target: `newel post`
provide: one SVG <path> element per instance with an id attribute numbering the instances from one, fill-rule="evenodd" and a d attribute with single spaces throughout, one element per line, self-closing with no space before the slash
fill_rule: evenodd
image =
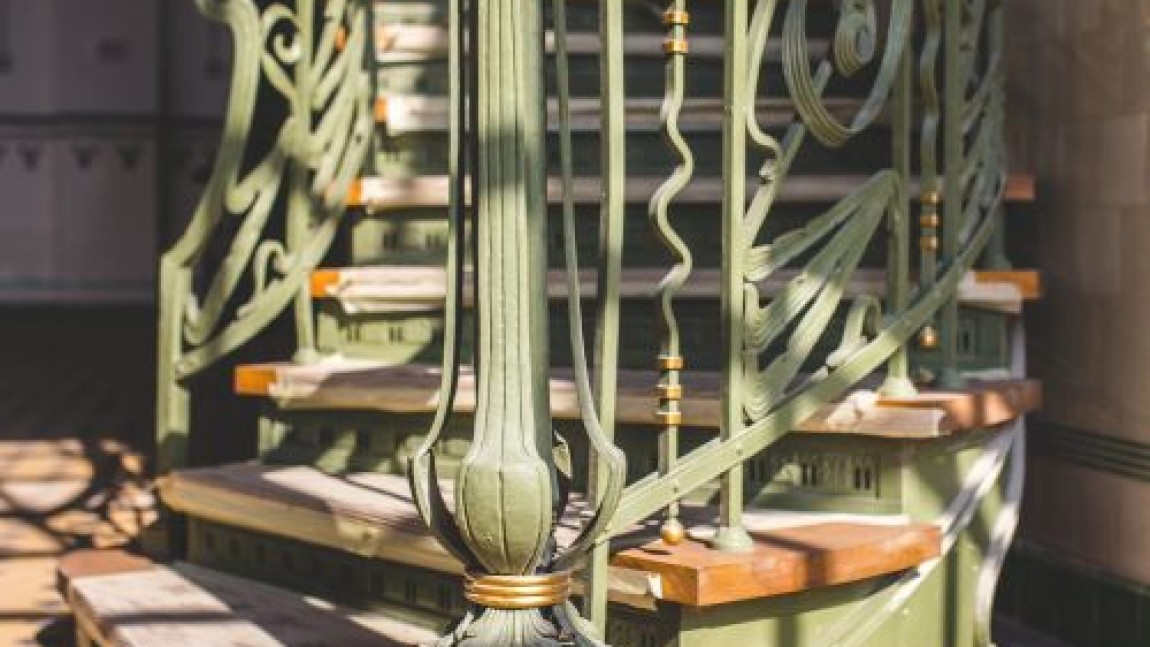
<path id="1" fill-rule="evenodd" d="M 454 536 L 455 550 L 467 564 L 465 593 L 472 606 L 470 613 L 439 645 L 545 646 L 598 644 L 583 637 L 585 623 L 574 616 L 570 603 L 571 574 L 555 563 L 554 529 L 562 505 L 553 452 L 553 433 L 549 405 L 546 281 L 546 225 L 545 98 L 541 4 L 531 0 L 474 0 L 468 5 L 473 75 L 469 87 L 475 167 L 471 170 L 477 297 L 477 402 L 471 448 L 461 463 L 455 485 L 455 510 L 448 534 Z"/>

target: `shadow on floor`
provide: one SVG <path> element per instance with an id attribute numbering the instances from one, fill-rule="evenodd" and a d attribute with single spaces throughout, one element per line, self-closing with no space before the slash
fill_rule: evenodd
<path id="1" fill-rule="evenodd" d="M 144 480 L 152 417 L 154 313 L 148 308 L 0 308 L 0 592 L 0 645 L 62 647 L 71 644 L 72 630 L 65 616 L 67 608 L 56 589 L 55 566 L 60 555 L 75 548 L 116 546 L 131 543 L 150 518 L 153 500 Z"/>

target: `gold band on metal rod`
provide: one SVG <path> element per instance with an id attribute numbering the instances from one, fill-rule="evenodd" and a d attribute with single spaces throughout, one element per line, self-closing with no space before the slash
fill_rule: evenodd
<path id="1" fill-rule="evenodd" d="M 517 610 L 547 608 L 565 603 L 570 596 L 572 587 L 570 571 L 550 574 L 528 576 L 482 575 L 470 573 L 465 574 L 465 597 L 470 601 L 486 608 Z"/>
<path id="2" fill-rule="evenodd" d="M 667 10 L 663 15 L 663 23 L 668 26 L 677 25 L 688 25 L 690 21 L 690 17 L 689 12 L 682 10 Z"/>

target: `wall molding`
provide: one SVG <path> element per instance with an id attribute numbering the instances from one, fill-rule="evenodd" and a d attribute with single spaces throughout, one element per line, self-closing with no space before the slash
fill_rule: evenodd
<path id="1" fill-rule="evenodd" d="M 1013 619 L 1031 628 L 1076 646 L 1087 647 L 1144 647 L 1150 644 L 1150 587 L 1121 577 L 1099 567 L 1082 562 L 1036 543 L 1021 540 L 1016 544 L 1006 562 L 996 600 L 996 613 Z"/>
<path id="2" fill-rule="evenodd" d="M 1145 482 L 1150 482 L 1150 444 L 1084 430 L 1043 420 L 1034 417 L 1030 422 L 1029 443 L 1029 453 L 1034 456 L 1044 456 L 1054 458 L 1097 470 Z"/>

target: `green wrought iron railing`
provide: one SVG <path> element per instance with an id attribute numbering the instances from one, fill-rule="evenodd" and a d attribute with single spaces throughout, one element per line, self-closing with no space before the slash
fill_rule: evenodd
<path id="1" fill-rule="evenodd" d="M 722 359 L 720 435 L 685 454 L 678 444 L 684 369 L 675 297 L 693 270 L 693 253 L 670 216 L 696 171 L 692 146 L 677 125 L 688 86 L 692 6 L 709 0 L 669 0 L 664 8 L 666 72 L 661 124 L 677 163 L 651 198 L 648 217 L 673 261 L 658 292 L 660 461 L 653 473 L 627 485 L 624 458 L 614 444 L 623 236 L 627 188 L 624 2 L 599 3 L 601 198 L 595 345 L 587 361 L 578 292 L 565 0 L 551 5 L 559 112 L 563 229 L 573 361 L 583 421 L 593 453 L 588 495 L 593 511 L 575 542 L 558 546 L 554 525 L 568 502 L 571 476 L 560 462 L 549 409 L 546 280 L 547 193 L 544 5 L 520 0 L 456 0 L 448 4 L 449 208 L 448 284 L 442 397 L 430 433 L 409 464 L 414 500 L 435 537 L 466 566 L 472 612 L 442 644 L 546 645 L 566 640 L 595 645 L 605 620 L 608 542 L 647 518 L 663 518 L 664 537 L 673 544 L 683 533 L 676 506 L 687 495 L 717 481 L 721 511 L 715 548 L 740 552 L 752 543 L 742 524 L 744 463 L 876 373 L 890 395 L 912 394 L 910 345 L 939 346 L 944 385 L 959 385 L 957 296 L 960 283 L 977 261 L 1004 264 L 1001 228 L 1005 190 L 1003 0 L 726 0 L 723 4 L 721 271 L 721 329 L 713 349 Z M 203 201 L 183 239 L 162 260 L 159 440 L 165 468 L 181 464 L 188 431 L 188 380 L 243 344 L 294 303 L 301 361 L 313 359 L 312 311 L 304 281 L 334 240 L 349 185 L 364 164 L 372 132 L 373 77 L 367 0 L 253 3 L 240 0 L 200 0 L 205 13 L 229 23 L 238 45 L 224 144 Z M 800 157 L 814 149 L 833 152 L 878 131 L 890 157 L 829 208 L 788 229 L 767 231 Z M 458 469 L 453 498 L 443 494 L 434 451 L 451 411 L 461 359 L 464 265 L 469 252 L 475 269 L 478 398 L 471 446 Z M 846 297 L 852 277 L 875 242 L 884 249 L 886 297 Z M 761 125 L 756 105 L 763 98 L 788 100 L 795 114 L 783 129 Z M 813 57 L 809 33 L 812 7 L 832 13 L 829 49 Z M 573 570 L 583 566 L 585 619 L 567 602 Z M 830 88 L 847 88 L 859 97 L 848 118 L 825 98 Z M 781 63 L 775 75 L 763 70 L 770 39 L 781 39 Z M 210 257 L 220 238 L 228 241 L 222 259 Z M 783 288 L 769 295 L 760 287 L 770 279 Z"/>
<path id="2" fill-rule="evenodd" d="M 600 4 L 603 193 L 597 398 L 592 396 L 579 338 L 573 340 L 582 406 L 596 456 L 592 484 L 595 512 L 579 542 L 560 550 L 551 539 L 560 490 L 553 489 L 556 468 L 545 445 L 551 430 L 544 401 L 546 359 L 537 341 L 523 334 L 545 321 L 539 286 L 522 274 L 541 272 L 536 228 L 543 210 L 541 107 L 545 96 L 538 70 L 541 41 L 538 9 L 507 0 L 454 3 L 454 25 L 470 24 L 475 75 L 452 80 L 477 108 L 471 119 L 458 120 L 478 153 L 470 174 L 475 188 L 478 259 L 480 395 L 475 438 L 455 486 L 456 514 L 436 494 L 435 471 L 418 466 L 432 457 L 433 433 L 412 470 L 423 514 L 437 535 L 467 564 L 476 611 L 447 642 L 488 639 L 493 644 L 544 644 L 566 633 L 592 639 L 592 631 L 546 595 L 516 609 L 497 595 L 547 590 L 590 549 L 586 613 L 602 627 L 605 610 L 605 547 L 614 536 L 663 511 L 665 538 L 674 542 L 683 533 L 674 508 L 680 497 L 719 479 L 721 511 L 716 548 L 740 552 L 752 544 L 742 525 L 744 463 L 877 371 L 886 370 L 884 390 L 895 395 L 913 394 L 907 348 L 919 334 L 924 345 L 942 344 L 944 385 L 957 385 L 957 291 L 961 280 L 985 252 L 1000 223 L 1006 177 L 1003 149 L 1002 2 L 913 0 L 838 2 L 830 52 L 812 66 L 808 39 L 808 0 L 725 2 L 725 52 L 722 238 L 722 411 L 720 437 L 682 456 L 677 451 L 681 358 L 674 307 L 676 291 L 691 271 L 691 254 L 667 216 L 693 171 L 692 150 L 677 128 L 686 83 L 683 60 L 689 53 L 689 12 L 684 0 L 667 5 L 665 133 L 680 162 L 651 200 L 650 219 L 676 260 L 659 292 L 663 341 L 658 361 L 662 452 L 658 471 L 624 488 L 618 455 L 608 447 L 617 338 L 620 195 L 626 183 L 621 112 L 623 104 L 622 4 Z M 846 197 L 799 228 L 764 240 L 762 234 L 799 153 L 813 146 L 838 149 L 881 122 L 890 128 L 890 165 L 878 169 Z M 836 349 L 812 372 L 802 373 L 846 298 L 845 289 L 873 238 L 886 234 L 888 286 L 885 301 L 866 295 L 853 300 Z M 562 0 L 554 6 L 564 183 L 569 197 L 571 178 Z M 852 118 L 842 121 L 822 100 L 828 86 L 846 77 L 864 78 L 862 97 Z M 763 94 L 792 100 L 796 118 L 779 137 L 759 125 L 753 106 Z M 782 78 L 776 86 L 759 88 L 766 43 L 775 32 L 782 37 Z M 919 195 L 920 278 L 913 290 L 909 281 L 915 193 Z M 751 149 L 764 154 L 757 187 L 746 187 Z M 780 294 L 764 295 L 757 286 L 773 276 L 790 276 Z M 568 267 L 574 269 L 570 200 L 565 209 Z M 1001 262 L 1000 238 L 990 257 Z M 539 610 L 556 604 L 552 617 Z M 569 309 L 578 318 L 577 296 Z"/>
<path id="3" fill-rule="evenodd" d="M 235 45 L 229 105 L 214 169 L 185 233 L 160 262 L 157 425 L 160 471 L 185 465 L 190 421 L 190 380 L 251 340 L 293 303 L 300 361 L 315 359 L 314 318 L 307 284 L 309 276 L 327 252 L 341 224 L 348 187 L 361 172 L 372 140 L 374 81 L 366 53 L 371 43 L 370 5 L 359 0 L 298 0 L 261 4 L 236 0 L 197 0 L 202 13 L 229 26 Z"/>

